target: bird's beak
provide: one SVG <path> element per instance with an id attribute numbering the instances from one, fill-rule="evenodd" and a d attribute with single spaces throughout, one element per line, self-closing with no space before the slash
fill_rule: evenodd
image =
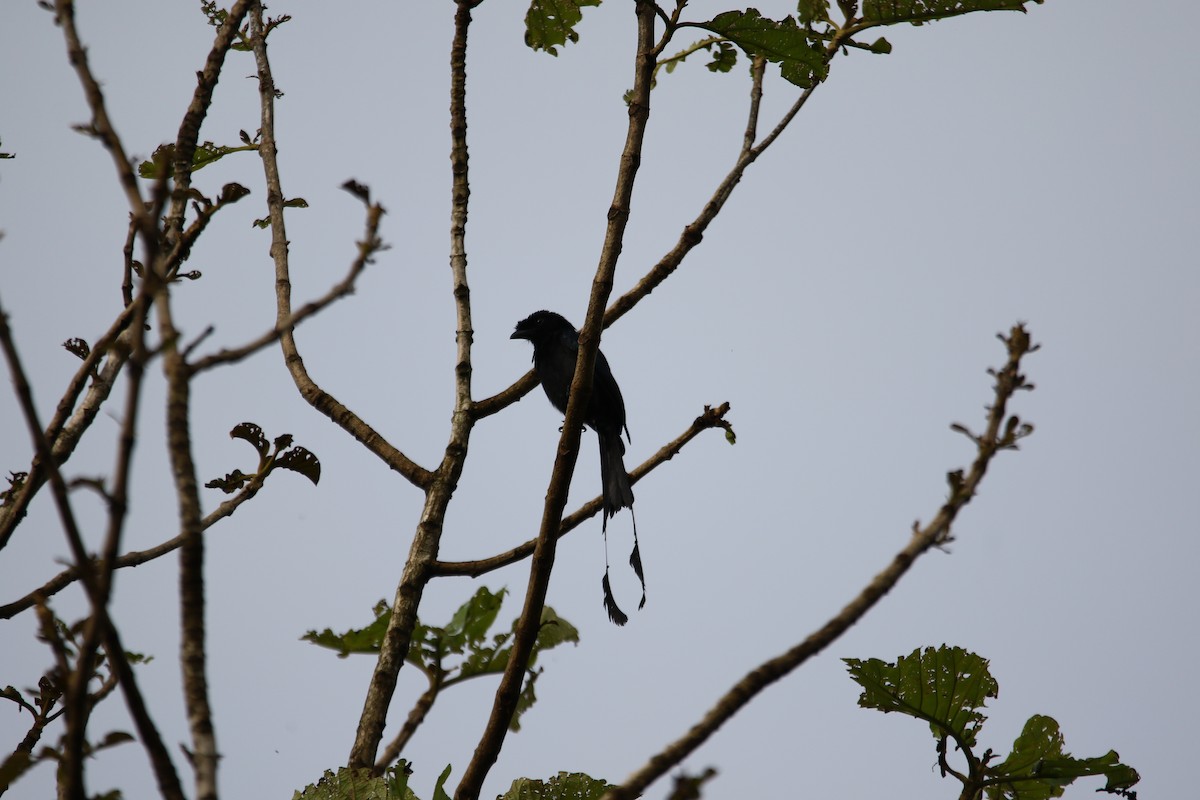
<path id="1" fill-rule="evenodd" d="M 518 327 L 510 336 L 510 339 L 530 339 L 530 332 L 526 329 L 522 329 Z"/>

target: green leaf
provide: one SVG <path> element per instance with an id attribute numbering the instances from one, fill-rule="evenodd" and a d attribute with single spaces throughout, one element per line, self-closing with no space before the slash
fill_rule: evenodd
<path id="1" fill-rule="evenodd" d="M 482 642 L 495 620 L 507 591 L 503 588 L 494 594 L 485 586 L 481 586 L 470 599 L 459 608 L 445 628 L 445 642 L 449 652 L 462 653 L 467 645 Z"/>
<path id="2" fill-rule="evenodd" d="M 578 42 L 579 36 L 575 29 L 582 19 L 582 8 L 588 6 L 599 6 L 602 0 L 532 0 L 525 19 L 526 27 L 525 42 L 527 46 L 535 50 L 543 50 L 553 56 L 559 55 L 556 48 L 565 44 Z"/>
<path id="3" fill-rule="evenodd" d="M 240 146 L 227 146 L 217 145 L 210 140 L 197 145 L 192 161 L 192 169 L 193 173 L 219 160 L 230 153 L 258 150 L 258 144 L 248 144 Z M 157 179 L 163 170 L 171 171 L 175 152 L 175 143 L 165 143 L 156 148 L 150 159 L 141 163 L 138 168 L 139 176 L 146 179 Z"/>
<path id="4" fill-rule="evenodd" d="M 434 787 L 433 800 L 452 800 L 443 787 L 451 773 L 452 765 L 448 764 L 440 775 Z"/>
<path id="5" fill-rule="evenodd" d="M 327 769 L 318 782 L 294 793 L 293 800 L 417 800 L 416 794 L 407 786 L 409 766 L 403 759 L 390 767 L 381 776 L 373 777 L 369 768 L 352 769 L 341 768 L 335 773 Z"/>
<path id="6" fill-rule="evenodd" d="M 597 800 L 609 789 L 614 787 L 605 781 L 580 773 L 559 772 L 557 776 L 545 781 L 526 778 L 515 779 L 507 792 L 500 796 L 497 800 Z"/>
<path id="7" fill-rule="evenodd" d="M 391 616 L 390 607 L 386 601 L 380 600 L 374 607 L 375 620 L 364 628 L 351 630 L 338 634 L 327 628 L 321 632 L 311 630 L 302 635 L 301 640 L 337 651 L 339 657 L 344 658 L 353 653 L 364 653 L 375 654 L 379 653 L 382 640 Z M 414 631 L 414 645 L 416 640 L 416 635 Z"/>
<path id="8" fill-rule="evenodd" d="M 797 18 L 800 24 L 805 26 L 809 26 L 817 22 L 827 22 L 829 19 L 829 4 L 828 0 L 798 0 Z"/>
<path id="9" fill-rule="evenodd" d="M 901 656 L 894 665 L 878 659 L 844 659 L 852 678 L 864 688 L 858 705 L 887 712 L 897 711 L 929 722 L 935 739 L 949 734 L 968 747 L 974 746 L 977 732 L 986 718 L 979 710 L 984 707 L 986 699 L 998 696 L 998 684 L 988 672 L 988 660 L 960 648 L 943 646 L 937 649 L 930 647 L 922 652 L 919 648 L 906 657 Z"/>
<path id="10" fill-rule="evenodd" d="M 302 198 L 293 198 L 285 201 L 283 204 L 284 207 L 303 208 L 309 208 L 307 201 Z"/>
<path id="11" fill-rule="evenodd" d="M 890 54 L 892 51 L 892 46 L 886 38 L 881 37 L 867 47 L 868 51 L 878 54 Z"/>
<path id="12" fill-rule="evenodd" d="M 1051 717 L 1035 715 L 1028 720 L 1013 746 L 1013 750 L 1005 761 L 989 767 L 987 780 L 995 783 L 987 788 L 988 800 L 1048 800 L 1062 795 L 1064 788 L 1078 778 L 1103 775 L 1107 777 L 1106 792 L 1123 794 L 1141 779 L 1132 767 L 1120 763 L 1118 755 L 1114 750 L 1098 758 L 1077 759 L 1064 752 L 1064 741 L 1057 722 Z"/>
<path id="13" fill-rule="evenodd" d="M 862 10 L 863 20 L 874 25 L 887 25 L 905 23 L 920 25 L 926 22 L 952 17 L 979 11 L 1011 10 L 1024 12 L 1028 3 L 1042 3 L 1044 0 L 864 0 Z"/>
<path id="14" fill-rule="evenodd" d="M 803 88 L 809 88 L 824 79 L 827 74 L 824 46 L 810 32 L 799 26 L 794 18 L 790 17 L 777 21 L 762 17 L 756 9 L 751 8 L 744 11 L 731 11 L 723 13 L 709 21 L 695 24 L 728 39 L 751 56 L 761 55 L 769 61 L 779 64 L 781 75 L 790 82 Z"/>

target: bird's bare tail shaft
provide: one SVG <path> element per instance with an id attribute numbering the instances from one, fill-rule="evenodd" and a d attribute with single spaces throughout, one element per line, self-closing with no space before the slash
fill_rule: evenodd
<path id="1" fill-rule="evenodd" d="M 644 572 L 637 537 L 636 521 L 633 514 L 634 497 L 630 480 L 623 463 L 624 444 L 618 433 L 598 435 L 601 460 L 602 496 L 603 503 L 602 520 L 602 530 L 605 536 L 605 572 L 602 584 L 604 603 L 611 621 L 618 625 L 624 625 L 628 619 L 617 604 L 612 592 L 608 571 L 606 526 L 608 518 L 613 516 L 622 508 L 629 508 L 633 527 L 634 546 L 630 556 L 630 563 L 642 586 L 642 596 L 639 609 L 645 605 L 646 600 Z"/>

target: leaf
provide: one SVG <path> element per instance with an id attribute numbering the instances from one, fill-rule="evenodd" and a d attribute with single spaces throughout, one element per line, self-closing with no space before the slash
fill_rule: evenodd
<path id="1" fill-rule="evenodd" d="M 497 616 L 507 590 L 503 588 L 494 594 L 485 586 L 481 586 L 470 599 L 459 608 L 444 629 L 446 647 L 450 652 L 462 653 L 467 645 L 483 641 Z"/>
<path id="2" fill-rule="evenodd" d="M 1103 775 L 1108 779 L 1104 791 L 1123 794 L 1141 779 L 1135 769 L 1120 763 L 1118 754 L 1114 750 L 1100 757 L 1088 759 L 1077 759 L 1064 752 L 1064 741 L 1057 722 L 1051 717 L 1035 715 L 1029 719 L 1013 745 L 1013 750 L 1005 761 L 988 768 L 988 782 L 998 781 L 987 789 L 987 797 L 991 800 L 1045 800 L 1063 795 L 1063 788 L 1078 778 Z"/>
<path id="3" fill-rule="evenodd" d="M 243 422 L 234 427 L 229 434 L 231 438 L 241 439 L 250 443 L 256 450 L 261 458 L 265 458 L 269 450 L 269 444 L 260 426 L 249 422 Z"/>
<path id="4" fill-rule="evenodd" d="M 319 483 L 321 468 L 319 460 L 316 456 L 305 448 L 297 446 L 280 455 L 275 461 L 275 467 L 286 469 L 296 472 L 306 477 L 315 485 Z"/>
<path id="5" fill-rule="evenodd" d="M 998 696 L 998 684 L 989 673 L 986 659 L 957 647 L 952 648 L 944 645 L 936 649 L 929 647 L 922 652 L 919 647 L 906 657 L 901 656 L 894 665 L 878 659 L 844 659 L 852 678 L 865 688 L 859 699 L 859 706 L 888 712 L 897 711 L 929 722 L 935 738 L 950 734 L 969 747 L 975 744 L 976 733 L 986 718 L 979 710 L 984 707 L 986 699 Z"/>
<path id="6" fill-rule="evenodd" d="M 452 800 L 444 789 L 444 785 L 451 773 L 452 767 L 449 763 L 440 775 L 438 780 L 435 785 L 433 795 L 433 800 Z"/>
<path id="7" fill-rule="evenodd" d="M 525 44 L 533 50 L 543 50 L 553 56 L 558 56 L 557 47 L 578 41 L 579 36 L 575 29 L 582 19 L 582 8 L 586 6 L 599 6 L 602 0 L 532 0 L 525 19 L 526 27 Z"/>
<path id="8" fill-rule="evenodd" d="M 695 24 L 728 39 L 751 56 L 761 55 L 769 61 L 779 64 L 782 77 L 801 88 L 809 88 L 824 79 L 828 71 L 824 47 L 809 31 L 799 26 L 794 18 L 789 17 L 776 21 L 763 17 L 756 9 L 751 8 L 744 11 L 727 11 L 709 21 Z"/>
<path id="9" fill-rule="evenodd" d="M 241 146 L 229 146 L 217 145 L 210 140 L 197 145 L 192 160 L 192 169 L 193 173 L 219 160 L 230 153 L 257 150 L 259 145 L 249 143 Z M 163 170 L 173 170 L 175 147 L 174 143 L 165 143 L 156 148 L 150 159 L 142 162 L 138 168 L 139 176 L 146 179 L 158 179 Z"/>
<path id="10" fill-rule="evenodd" d="M 72 338 L 63 342 L 62 345 L 66 350 L 77 357 L 81 360 L 86 360 L 90 352 L 90 348 L 86 341 L 80 338 Z"/>
<path id="11" fill-rule="evenodd" d="M 905 23 L 920 25 L 926 22 L 952 17 L 979 11 L 1011 10 L 1025 12 L 1025 5 L 1032 2 L 1040 4 L 1044 0 L 864 0 L 862 10 L 863 20 L 874 25 L 887 25 Z"/>
<path id="12" fill-rule="evenodd" d="M 715 73 L 726 73 L 730 72 L 737 62 L 737 51 L 729 41 L 722 41 L 717 44 L 717 48 L 714 54 L 710 48 L 712 56 L 712 60 L 705 65 L 708 70 Z"/>
<path id="13" fill-rule="evenodd" d="M 235 182 L 224 184 L 219 198 L 221 203 L 232 204 L 250 194 L 249 189 Z"/>
<path id="14" fill-rule="evenodd" d="M 829 4 L 828 0 L 799 0 L 797 10 L 797 18 L 800 24 L 808 26 L 816 22 L 827 22 L 829 19 Z"/>
<path id="15" fill-rule="evenodd" d="M 402 760 L 384 771 L 383 775 L 375 777 L 368 768 L 351 769 L 342 767 L 335 773 L 327 769 L 318 782 L 294 793 L 293 800 L 417 800 L 416 794 L 407 786 L 409 766 Z"/>
<path id="16" fill-rule="evenodd" d="M 14 500 L 23 487 L 28 476 L 28 473 L 23 471 L 10 471 L 7 479 L 9 484 L 9 488 L 0 493 L 0 506 L 6 505 Z"/>
<path id="17" fill-rule="evenodd" d="M 214 488 L 221 489 L 224 493 L 229 494 L 236 492 L 244 486 L 253 476 L 242 473 L 239 469 L 235 469 L 223 478 L 214 479 L 204 484 L 205 488 Z"/>
<path id="18" fill-rule="evenodd" d="M 284 207 L 302 208 L 309 208 L 307 201 L 299 197 L 286 200 L 283 204 Z"/>
<path id="19" fill-rule="evenodd" d="M 339 635 L 328 628 L 321 632 L 311 630 L 302 635 L 301 640 L 337 651 L 339 658 L 345 658 L 352 653 L 361 653 L 376 654 L 380 652 L 381 643 L 391 615 L 390 607 L 385 600 L 380 600 L 374 607 L 375 620 L 362 629 L 351 629 Z M 414 632 L 414 644 L 416 640 L 416 632 Z"/>
<path id="20" fill-rule="evenodd" d="M 596 800 L 611 788 L 615 787 L 600 779 L 593 778 L 583 773 L 571 773 L 560 771 L 558 775 L 545 781 L 527 778 L 520 778 L 513 781 L 509 790 L 499 797 L 498 800 Z"/>

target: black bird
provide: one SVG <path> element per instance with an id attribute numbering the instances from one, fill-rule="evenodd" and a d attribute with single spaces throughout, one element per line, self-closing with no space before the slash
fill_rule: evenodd
<path id="1" fill-rule="evenodd" d="M 596 431 L 599 441 L 603 504 L 602 529 L 606 531 L 607 519 L 623 508 L 629 508 L 632 516 L 634 497 L 629 478 L 623 463 L 625 445 L 621 438 L 622 430 L 629 439 L 624 403 L 621 392 L 603 353 L 598 351 L 595 363 L 592 390 L 584 417 L 584 424 Z M 518 323 L 510 339 L 528 339 L 534 347 L 533 361 L 536 374 L 549 400 L 556 409 L 565 414 L 578 354 L 579 334 L 569 321 L 557 313 L 540 309 Z M 605 601 L 611 619 L 620 626 L 628 619 L 616 605 L 611 592 L 606 565 L 604 581 Z M 645 586 L 634 521 L 634 548 L 629 560 L 643 585 L 642 606 L 645 602 Z"/>

